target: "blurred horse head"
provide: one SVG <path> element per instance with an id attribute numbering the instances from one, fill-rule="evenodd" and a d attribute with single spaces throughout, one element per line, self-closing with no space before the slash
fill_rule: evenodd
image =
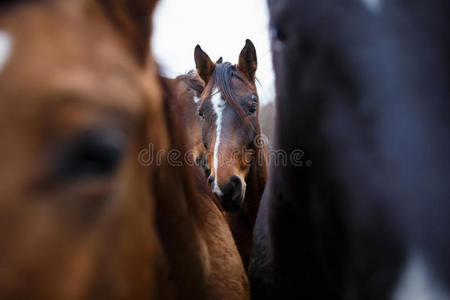
<path id="1" fill-rule="evenodd" d="M 156 152 L 167 154 L 173 147 L 183 151 L 183 130 L 171 105 L 175 100 L 168 85 L 159 75 L 150 50 L 151 14 L 157 1 L 131 0 L 64 1 L 60 0 L 24 1 L 0 1 L 0 190 L 0 299 L 198 299 L 247 299 L 249 294 L 247 278 L 226 220 L 214 202 L 204 178 L 198 179 L 194 170 L 173 165 L 166 158 L 156 163 Z M 142 160 L 142 152 L 150 142 L 154 148 L 147 160 Z"/>
<path id="2" fill-rule="evenodd" d="M 158 277 L 156 271 L 162 254 L 154 225 L 154 195 L 149 194 L 149 171 L 137 163 L 138 153 L 146 137 L 164 144 L 166 137 L 159 131 L 149 129 L 147 119 L 152 116 L 155 127 L 164 117 L 158 114 L 162 107 L 161 91 L 155 65 L 149 51 L 150 17 L 156 1 L 50 1 L 0 1 L 0 91 L 0 162 L 2 166 L 0 173 L 0 298 L 38 298 L 55 299 L 137 297 L 156 297 Z"/>
<path id="3" fill-rule="evenodd" d="M 448 113 L 449 105 L 448 79 L 449 75 L 448 1 L 387 1 L 269 0 L 274 66 L 276 75 L 277 109 L 276 139 L 277 147 L 289 153 L 297 149 L 304 151 L 305 162 L 302 166 L 292 164 L 271 166 L 270 177 L 261 205 L 256 226 L 252 261 L 249 270 L 254 299 L 297 299 L 304 298 L 327 299 L 449 299 L 450 279 L 450 218 Z"/>

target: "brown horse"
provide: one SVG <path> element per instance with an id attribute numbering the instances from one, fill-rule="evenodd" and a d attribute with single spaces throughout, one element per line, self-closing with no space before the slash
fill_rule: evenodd
<path id="1" fill-rule="evenodd" d="M 164 81 L 159 78 L 149 47 L 151 16 L 156 1 L 131 0 L 64 1 L 60 0 L 24 1 L 0 1 L 0 196 L 0 299 L 248 299 L 248 284 L 241 261 L 225 219 L 210 197 L 198 171 L 187 167 L 177 167 L 165 158 L 160 164 L 145 164 L 138 160 L 140 151 L 150 143 L 158 150 L 166 150 L 183 144 L 182 131 L 171 104 L 173 100 Z"/>
<path id="2" fill-rule="evenodd" d="M 204 89 L 204 81 L 197 75 L 195 71 L 191 71 L 186 74 L 177 76 L 174 80 L 170 80 L 175 84 L 173 88 L 177 97 L 180 109 L 179 113 L 181 116 L 182 123 L 186 130 L 187 140 L 186 148 L 192 150 L 194 158 L 200 157 L 205 150 L 203 144 L 200 125 L 200 119 L 198 115 L 198 110 L 200 97 Z"/>
<path id="3" fill-rule="evenodd" d="M 208 179 L 214 192 L 221 199 L 221 204 L 227 213 L 234 238 L 246 266 L 248 262 L 252 238 L 252 232 L 259 204 L 264 188 L 267 176 L 266 148 L 262 137 L 258 118 L 259 112 L 259 101 L 255 81 L 255 75 L 257 64 L 256 49 L 251 41 L 247 40 L 245 46 L 239 55 L 239 62 L 236 66 L 229 63 L 217 64 L 213 63 L 205 52 L 198 45 L 195 50 L 195 60 L 198 73 L 207 85 L 201 97 L 202 102 L 199 111 L 202 121 L 203 141 L 207 151 L 208 162 L 211 167 L 211 173 Z"/>
<path id="4" fill-rule="evenodd" d="M 195 163 L 203 168 L 207 177 L 210 175 L 210 168 L 205 155 L 206 150 L 202 138 L 201 120 L 198 114 L 198 109 L 200 105 L 200 97 L 205 87 L 205 83 L 196 72 L 195 70 L 192 70 L 187 73 L 178 76 L 174 79 L 168 79 L 175 93 L 177 101 L 178 114 L 181 116 L 182 124 L 185 129 L 187 138 L 186 147 L 191 155 L 188 159 L 189 159 L 188 163 Z M 222 57 L 217 60 L 216 64 L 222 63 Z"/>

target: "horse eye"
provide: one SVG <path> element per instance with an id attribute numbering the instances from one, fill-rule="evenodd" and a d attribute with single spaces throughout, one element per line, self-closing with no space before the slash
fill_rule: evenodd
<path id="1" fill-rule="evenodd" d="M 64 181 L 107 176 L 114 172 L 119 166 L 125 150 L 125 136 L 116 132 L 110 130 L 106 131 L 101 130 L 97 131 L 87 132 L 77 137 L 59 150 L 56 156 L 55 176 L 60 180 Z"/>
<path id="2" fill-rule="evenodd" d="M 287 36 L 284 30 L 278 26 L 272 25 L 270 31 L 271 39 L 275 41 L 282 42 L 284 42 L 287 38 Z"/>
<path id="3" fill-rule="evenodd" d="M 200 117 L 200 118 L 204 119 L 204 115 L 202 111 L 200 110 L 199 109 L 198 114 Z"/>
<path id="4" fill-rule="evenodd" d="M 257 104 L 255 103 L 253 103 L 250 108 L 249 110 L 249 114 L 252 114 L 256 112 L 257 108 Z"/>

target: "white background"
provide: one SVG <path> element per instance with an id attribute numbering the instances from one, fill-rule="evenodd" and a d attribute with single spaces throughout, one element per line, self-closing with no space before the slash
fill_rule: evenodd
<path id="1" fill-rule="evenodd" d="M 266 103 L 274 100 L 274 79 L 269 41 L 267 1 L 265 0 L 162 0 L 158 5 L 154 18 L 154 28 L 152 45 L 155 56 L 162 69 L 163 74 L 169 77 L 174 77 L 195 68 L 194 55 L 194 48 L 198 43 L 214 62 L 221 56 L 226 61 L 236 64 L 241 50 L 244 46 L 247 38 L 251 39 L 257 49 L 258 67 L 256 75 L 260 82 L 258 86 L 259 95 L 262 103 Z"/>

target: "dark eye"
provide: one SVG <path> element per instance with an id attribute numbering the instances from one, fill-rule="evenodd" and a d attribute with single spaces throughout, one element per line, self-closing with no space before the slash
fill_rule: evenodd
<path id="1" fill-rule="evenodd" d="M 257 105 L 256 103 L 252 103 L 252 104 L 249 110 L 249 114 L 253 114 L 255 113 L 257 109 Z"/>
<path id="2" fill-rule="evenodd" d="M 59 180 L 67 181 L 68 180 L 75 180 L 87 178 L 93 178 L 111 175 L 119 166 L 125 150 L 125 135 L 112 130 L 98 130 L 84 133 L 70 141 L 59 150 L 55 156 L 56 161 L 55 168 L 55 177 Z"/>
<path id="3" fill-rule="evenodd" d="M 273 25 L 270 30 L 271 39 L 274 41 L 277 41 L 282 43 L 287 40 L 287 35 L 285 31 L 279 26 Z"/>
<path id="4" fill-rule="evenodd" d="M 204 119 L 204 116 L 203 111 L 199 110 L 198 113 L 199 117 L 203 119 Z"/>

